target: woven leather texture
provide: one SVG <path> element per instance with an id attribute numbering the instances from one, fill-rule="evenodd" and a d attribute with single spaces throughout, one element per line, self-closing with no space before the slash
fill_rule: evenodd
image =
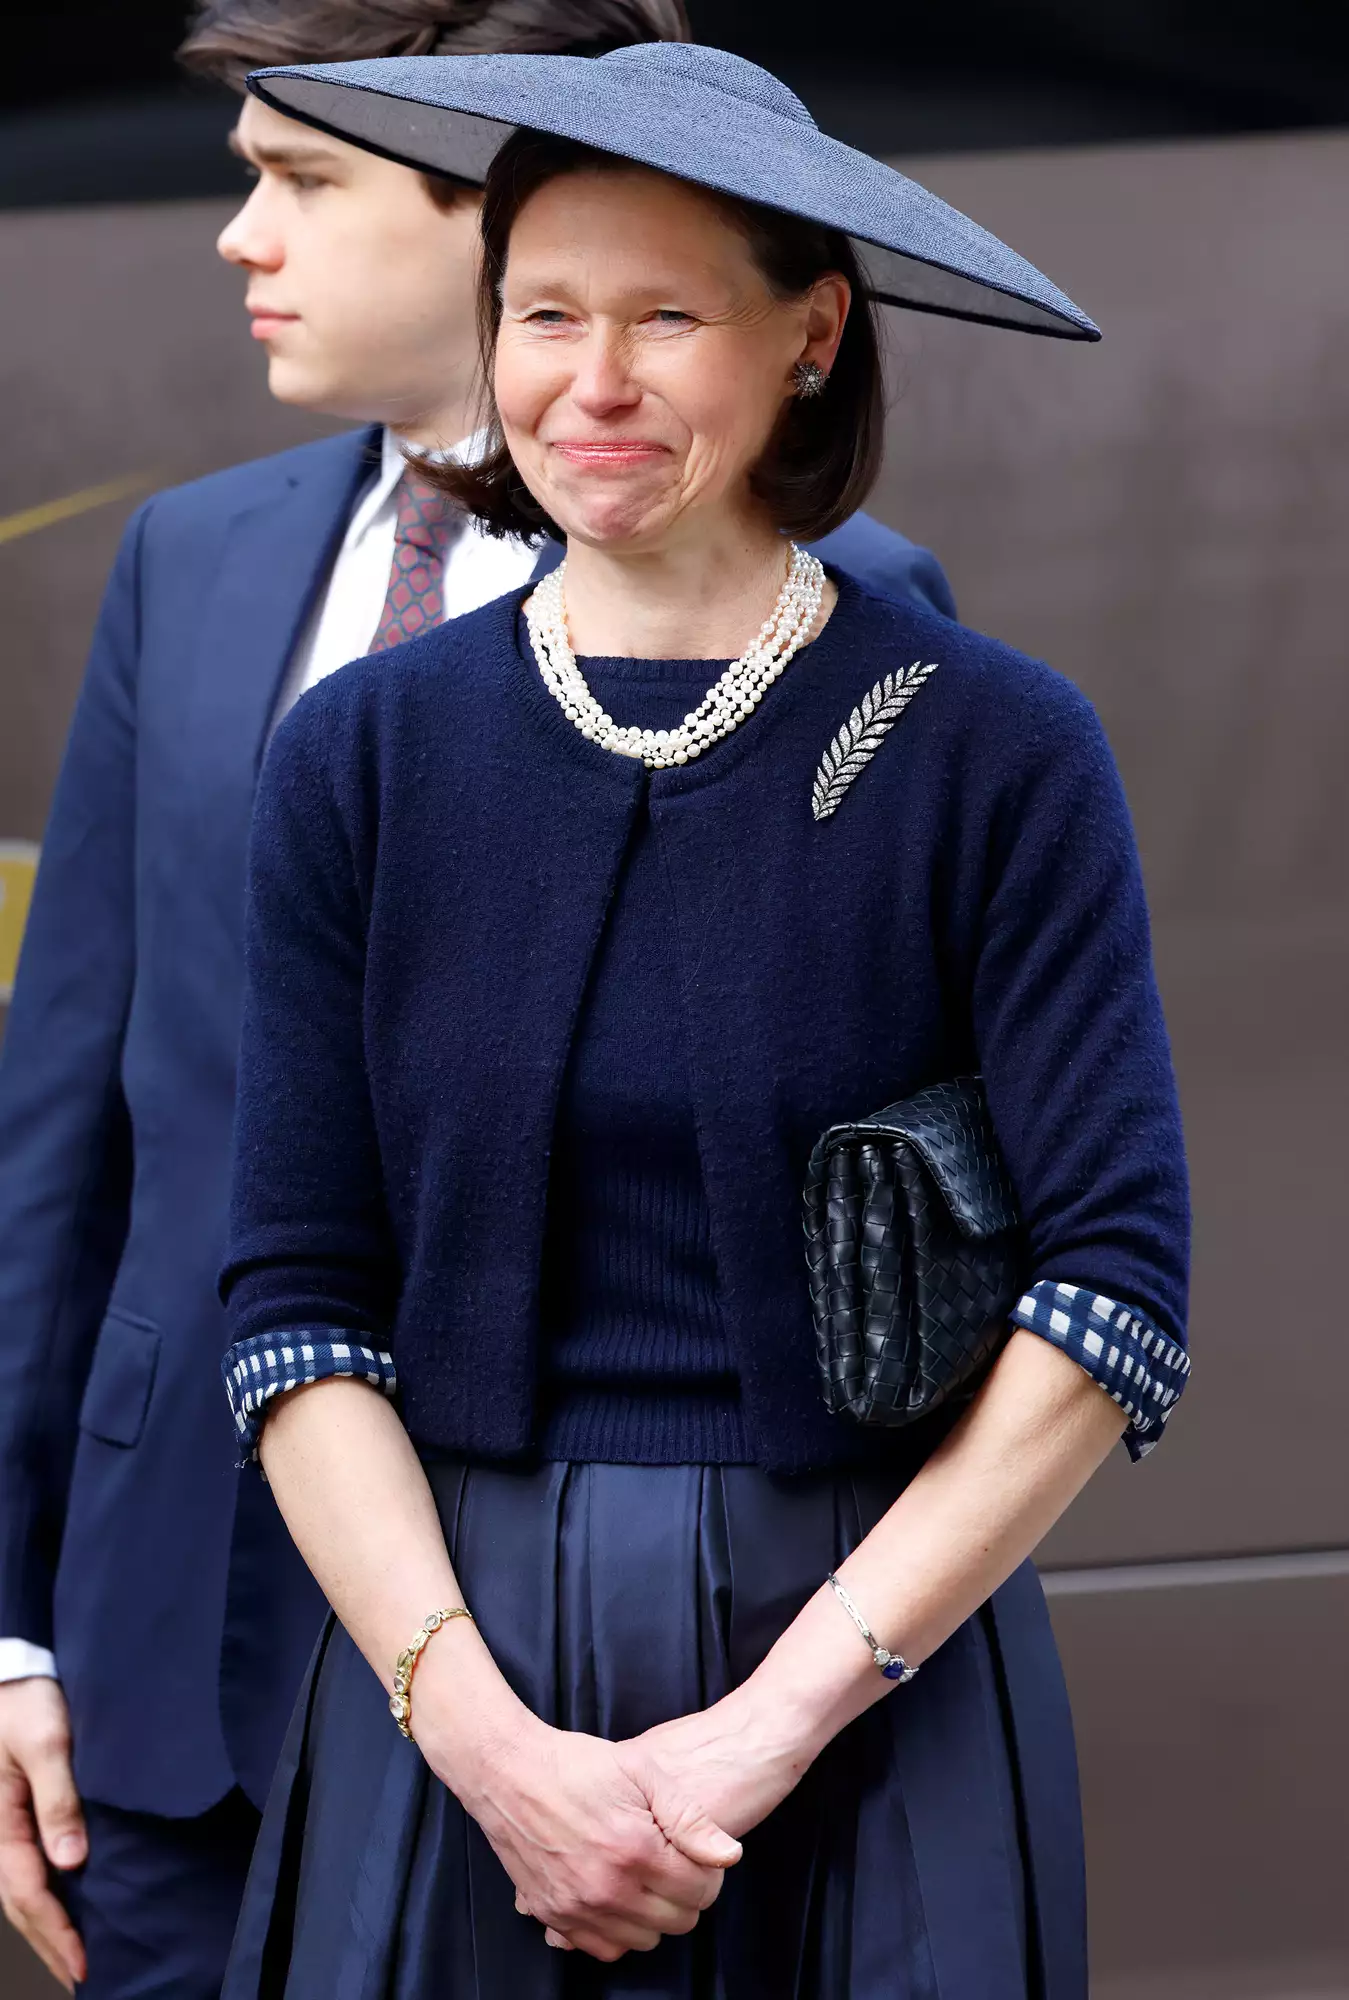
<path id="1" fill-rule="evenodd" d="M 951 1397 L 970 1393 L 1009 1333 L 1008 1314 L 1022 1291 L 1022 1251 L 1014 1195 L 996 1141 L 980 1079 L 966 1076 L 928 1089 L 869 1117 L 827 1129 L 811 1153 L 803 1199 L 807 1261 L 825 1406 L 869 1425 L 896 1427 L 921 1419 Z"/>

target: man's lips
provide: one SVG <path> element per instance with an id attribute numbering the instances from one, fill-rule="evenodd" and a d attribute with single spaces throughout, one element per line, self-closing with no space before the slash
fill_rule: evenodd
<path id="1" fill-rule="evenodd" d="M 252 336 L 256 339 L 265 339 L 271 337 L 285 326 L 298 323 L 299 315 L 282 312 L 249 304 L 246 308 L 250 315 Z"/>
<path id="2" fill-rule="evenodd" d="M 637 438 L 598 441 L 590 440 L 556 440 L 550 448 L 569 462 L 581 468 L 601 469 L 607 467 L 622 467 L 649 462 L 669 455 L 669 448 L 655 441 Z"/>

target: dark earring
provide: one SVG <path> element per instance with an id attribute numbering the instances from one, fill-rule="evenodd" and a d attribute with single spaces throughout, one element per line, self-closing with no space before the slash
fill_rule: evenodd
<path id="1" fill-rule="evenodd" d="M 822 394 L 828 382 L 828 375 L 819 365 L 811 361 L 800 360 L 793 365 L 792 378 L 796 395 L 802 399 L 812 399 Z"/>

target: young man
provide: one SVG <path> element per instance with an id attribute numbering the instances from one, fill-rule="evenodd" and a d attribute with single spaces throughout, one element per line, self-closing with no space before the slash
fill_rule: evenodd
<path id="1" fill-rule="evenodd" d="M 110 581 L 52 815 L 0 1072 L 0 1901 L 60 1981 L 104 2000 L 217 1995 L 261 1805 L 323 1607 L 260 1481 L 241 1480 L 218 1368 L 225 1340 L 214 1288 L 225 1228 L 247 830 L 256 770 L 277 715 L 324 673 L 519 585 L 559 555 L 493 541 L 446 515 L 403 466 L 402 445 L 438 448 L 471 430 L 476 197 L 316 133 L 247 98 L 233 140 L 257 183 L 218 246 L 246 277 L 246 304 L 278 399 L 349 419 L 361 429 L 156 496 L 131 521 Z M 264 63 L 395 53 L 602 49 L 687 34 L 678 0 L 291 0 L 209 0 L 184 48 L 192 65 L 234 81 Z M 861 517 L 828 540 L 832 557 L 890 593 L 914 592 L 950 612 L 946 583 L 932 557 Z"/>

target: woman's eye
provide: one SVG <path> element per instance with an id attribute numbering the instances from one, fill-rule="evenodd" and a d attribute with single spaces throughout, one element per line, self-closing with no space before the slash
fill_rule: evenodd
<path id="1" fill-rule="evenodd" d="M 561 309 L 536 309 L 527 315 L 527 323 L 549 326 L 565 324 L 567 316 Z"/>
<path id="2" fill-rule="evenodd" d="M 296 192 L 306 193 L 314 191 L 323 186 L 324 182 L 320 177 L 292 172 L 288 177 L 291 186 Z"/>

